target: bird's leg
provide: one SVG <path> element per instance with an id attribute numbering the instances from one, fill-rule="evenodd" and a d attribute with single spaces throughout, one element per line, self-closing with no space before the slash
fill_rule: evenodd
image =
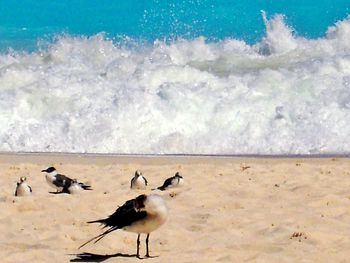
<path id="1" fill-rule="evenodd" d="M 150 257 L 149 252 L 149 238 L 150 234 L 147 234 L 146 241 L 146 257 Z"/>
<path id="2" fill-rule="evenodd" d="M 140 258 L 139 253 L 140 239 L 140 234 L 138 234 L 137 243 L 137 258 Z"/>

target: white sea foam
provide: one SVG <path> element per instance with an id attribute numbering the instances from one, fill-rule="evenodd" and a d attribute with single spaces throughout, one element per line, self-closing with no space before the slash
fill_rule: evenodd
<path id="1" fill-rule="evenodd" d="M 298 37 L 284 22 L 283 16 L 278 15 L 268 21 L 265 17 L 267 33 L 261 42 L 253 46 L 233 39 L 213 43 L 201 38 L 191 40 L 179 40 L 171 44 L 158 41 L 152 45 L 117 45 L 100 35 L 88 38 L 80 37 L 60 37 L 48 50 L 27 54 L 12 52 L 0 54 L 0 151 L 40 151 L 110 153 L 171 153 L 202 154 L 301 154 L 350 153 L 350 113 L 350 18 L 340 21 L 328 29 L 324 38 L 313 40 Z"/>

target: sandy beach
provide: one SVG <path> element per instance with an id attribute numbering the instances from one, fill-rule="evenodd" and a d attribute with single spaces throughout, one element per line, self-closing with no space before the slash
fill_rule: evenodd
<path id="1" fill-rule="evenodd" d="M 166 223 L 150 236 L 150 254 L 155 258 L 148 258 L 147 262 L 317 262 L 350 262 L 350 160 L 345 158 L 234 158 L 194 157 L 146 157 L 55 155 L 28 154 L 18 155 L 1 154 L 0 159 L 0 234 L 0 262 L 67 262 L 78 259 L 75 254 L 87 252 L 106 262 L 134 262 L 139 260 L 134 257 L 124 257 L 117 253 L 132 255 L 136 253 L 136 234 L 120 230 L 113 232 L 96 244 L 89 244 L 78 251 L 80 245 L 101 232 L 100 226 L 89 224 L 85 222 L 108 216 L 127 200 L 143 193 L 152 193 L 151 189 L 161 185 L 165 179 L 179 171 L 185 179 L 185 185 L 181 188 L 159 192 L 166 200 L 169 210 L 169 217 Z M 53 189 L 47 184 L 41 170 L 54 165 L 59 172 L 92 185 L 94 191 L 85 191 L 77 195 L 59 194 L 49 194 Z M 136 169 L 140 169 L 148 180 L 150 186 L 144 191 L 129 189 L 130 181 Z M 28 184 L 34 189 L 31 197 L 14 197 L 15 186 L 20 176 L 27 176 Z M 145 254 L 144 239 L 142 235 L 141 256 Z"/>

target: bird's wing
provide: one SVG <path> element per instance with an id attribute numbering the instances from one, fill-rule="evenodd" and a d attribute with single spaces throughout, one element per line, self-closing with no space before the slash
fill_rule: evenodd
<path id="1" fill-rule="evenodd" d="M 64 175 L 58 174 L 55 176 L 55 180 L 52 182 L 55 186 L 60 187 L 69 187 L 73 180 L 70 178 Z"/>
<path id="2" fill-rule="evenodd" d="M 17 190 L 18 190 L 18 186 L 21 184 L 17 182 L 17 186 L 15 192 L 15 196 L 17 196 L 18 195 Z"/>
<path id="3" fill-rule="evenodd" d="M 134 222 L 142 219 L 146 217 L 147 213 L 144 211 L 135 211 L 135 198 L 127 201 L 121 206 L 111 215 L 107 218 L 88 222 L 89 223 L 100 223 L 106 226 L 103 227 L 110 227 L 109 229 L 99 235 L 94 237 L 83 244 L 79 248 L 79 249 L 89 243 L 93 241 L 95 243 L 102 239 L 105 236 L 115 230 L 120 229 L 126 226 L 130 225 Z"/>
<path id="4" fill-rule="evenodd" d="M 107 218 L 106 218 L 104 222 L 105 226 L 113 227 L 117 227 L 119 229 L 130 225 L 136 221 L 140 220 L 146 217 L 147 213 L 144 211 L 139 211 L 135 210 L 135 199 L 131 199 L 126 202 L 121 206 L 111 215 Z"/>
<path id="5" fill-rule="evenodd" d="M 132 188 L 133 182 L 135 178 L 136 177 L 133 177 L 130 182 L 130 188 Z"/>
<path id="6" fill-rule="evenodd" d="M 171 178 L 166 179 L 163 184 L 163 185 L 157 188 L 160 190 L 164 190 L 169 186 L 172 184 L 172 179 L 173 181 L 174 177 L 169 177 Z"/>

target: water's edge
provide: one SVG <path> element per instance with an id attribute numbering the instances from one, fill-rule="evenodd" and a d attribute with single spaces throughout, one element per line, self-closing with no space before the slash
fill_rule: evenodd
<path id="1" fill-rule="evenodd" d="M 129 154 L 107 153 L 82 153 L 60 152 L 0 152 L 0 158 L 3 156 L 49 156 L 56 157 L 64 156 L 87 157 L 107 158 L 111 157 L 134 158 L 228 158 L 239 159 L 243 158 L 264 159 L 282 159 L 305 158 L 350 158 L 350 154 L 315 154 L 303 155 L 305 154 L 297 155 L 284 155 L 244 154 L 223 155 L 197 154 Z"/>

